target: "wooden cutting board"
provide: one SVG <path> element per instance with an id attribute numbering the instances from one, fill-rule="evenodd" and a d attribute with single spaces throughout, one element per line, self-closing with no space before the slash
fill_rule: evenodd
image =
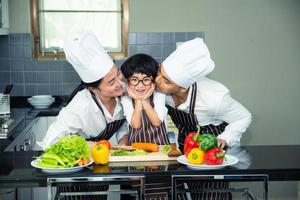
<path id="1" fill-rule="evenodd" d="M 176 157 L 169 157 L 166 155 L 162 153 L 162 150 L 163 146 L 160 146 L 159 151 L 160 152 L 153 152 L 146 155 L 128 156 L 110 156 L 109 158 L 109 162 L 130 162 L 147 161 L 162 161 L 175 160 L 178 158 Z"/>

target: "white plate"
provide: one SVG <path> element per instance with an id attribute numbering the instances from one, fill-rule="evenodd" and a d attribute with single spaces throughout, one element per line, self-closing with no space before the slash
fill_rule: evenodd
<path id="1" fill-rule="evenodd" d="M 32 166 L 38 169 L 42 169 L 40 170 L 42 171 L 49 174 L 59 174 L 72 173 L 80 171 L 86 167 L 92 164 L 94 162 L 92 161 L 94 160 L 90 159 L 89 163 L 85 164 L 87 165 L 78 166 L 67 168 L 47 168 L 41 167 L 37 165 L 37 162 L 41 160 L 38 159 L 36 159 L 31 162 L 31 166 Z"/>
<path id="2" fill-rule="evenodd" d="M 224 167 L 233 165 L 237 163 L 238 163 L 239 159 L 234 156 L 226 154 L 225 156 L 226 160 L 224 160 L 223 164 L 219 165 L 209 165 L 203 164 L 199 165 L 193 164 L 188 163 L 188 161 L 185 155 L 182 155 L 177 158 L 177 161 L 180 163 L 185 165 L 189 168 L 197 170 L 201 170 L 216 169 L 224 168 Z"/>

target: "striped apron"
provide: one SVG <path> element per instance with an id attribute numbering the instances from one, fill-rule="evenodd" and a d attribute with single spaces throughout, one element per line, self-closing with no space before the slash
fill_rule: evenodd
<path id="1" fill-rule="evenodd" d="M 194 110 L 196 101 L 197 89 L 197 85 L 196 83 L 192 85 L 192 90 L 189 113 L 184 112 L 172 107 L 167 105 L 168 113 L 175 125 L 178 129 L 178 141 L 179 149 L 183 152 L 184 145 L 184 141 L 187 135 L 191 132 L 196 132 L 198 123 L 196 116 L 194 114 Z M 202 182 L 187 182 L 188 188 L 191 189 L 197 189 L 201 188 L 206 189 L 221 189 L 228 188 L 228 182 L 206 182 L 200 181 Z M 216 200 L 231 199 L 231 194 L 226 192 L 211 192 L 207 192 L 197 193 L 191 193 L 191 197 L 198 200 L 205 199 L 211 199 Z M 210 133 L 217 136 L 222 133 L 227 125 L 225 122 L 217 126 L 210 124 L 205 126 L 201 126 L 201 134 L 206 133 Z M 177 199 L 185 199 L 188 198 L 184 195 L 179 195 Z"/>
<path id="2" fill-rule="evenodd" d="M 139 129 L 135 129 L 131 126 L 129 124 L 129 145 L 134 142 L 144 142 L 153 143 L 161 145 L 165 145 L 170 144 L 167 135 L 166 127 L 164 122 L 162 122 L 160 126 L 156 127 L 152 125 L 145 111 L 143 109 L 142 113 L 141 124 L 141 128 Z M 152 97 L 150 99 L 150 103 L 152 107 L 154 107 Z"/>
<path id="3" fill-rule="evenodd" d="M 156 127 L 152 125 L 145 111 L 143 109 L 142 114 L 141 127 L 140 129 L 136 129 L 132 128 L 129 124 L 129 144 L 133 143 L 134 142 L 144 142 L 153 143 L 161 145 L 166 145 L 170 144 L 167 134 L 166 127 L 164 122 L 162 122 L 160 126 Z M 155 180 L 147 178 L 146 177 L 145 190 L 145 195 L 144 193 L 145 200 L 149 199 L 153 200 L 160 199 L 166 199 L 170 190 L 170 187 L 165 187 L 165 185 L 169 185 L 169 181 L 168 183 L 167 180 Z M 154 107 L 153 98 L 153 96 L 151 96 L 150 101 L 151 106 Z M 132 187 L 136 189 L 140 187 L 138 184 L 138 186 L 134 186 Z M 162 167 L 163 171 L 165 167 Z"/>
<path id="4" fill-rule="evenodd" d="M 99 191 L 107 191 L 108 189 L 108 185 L 92 185 L 80 184 L 82 185 L 66 186 L 61 186 L 57 187 L 57 194 L 61 192 L 78 192 Z M 119 130 L 119 129 L 124 123 L 126 119 L 125 118 L 123 119 L 114 121 L 108 124 L 106 120 L 106 128 L 96 137 L 88 139 L 86 140 L 91 141 L 108 140 L 112 137 L 115 132 Z M 55 199 L 72 200 L 103 200 L 107 199 L 107 195 L 101 195 L 77 196 L 67 196 L 63 198 L 58 198 L 58 194 Z M 95 94 L 91 93 L 94 101 L 97 105 L 101 111 L 104 117 L 104 112 L 101 106 L 98 102 L 95 96 Z"/>

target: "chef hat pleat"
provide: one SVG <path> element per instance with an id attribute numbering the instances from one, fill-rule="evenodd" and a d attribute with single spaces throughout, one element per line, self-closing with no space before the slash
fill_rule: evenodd
<path id="1" fill-rule="evenodd" d="M 63 46 L 67 61 L 72 64 L 72 65 L 80 77 L 83 82 L 87 83 L 91 83 L 99 80 L 105 76 L 110 70 L 114 64 L 111 58 L 101 44 L 97 38 L 95 34 L 90 31 L 82 31 L 76 33 L 64 40 L 64 46 Z"/>
<path id="2" fill-rule="evenodd" d="M 203 77 L 210 73 L 214 69 L 215 65 L 213 60 L 211 59 L 209 51 L 207 47 L 202 38 L 195 38 L 195 39 L 185 42 L 179 46 L 176 50 L 165 59 L 162 64 L 165 71 L 170 79 L 178 85 L 184 88 L 188 88 Z"/>

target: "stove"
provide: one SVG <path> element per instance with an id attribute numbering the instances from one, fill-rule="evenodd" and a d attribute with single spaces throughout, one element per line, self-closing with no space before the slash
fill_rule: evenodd
<path id="1" fill-rule="evenodd" d="M 17 125 L 17 124 L 14 119 L 11 118 L 10 115 L 5 115 L 7 116 L 0 116 L 0 139 L 7 139 L 9 135 L 9 134 Z"/>

